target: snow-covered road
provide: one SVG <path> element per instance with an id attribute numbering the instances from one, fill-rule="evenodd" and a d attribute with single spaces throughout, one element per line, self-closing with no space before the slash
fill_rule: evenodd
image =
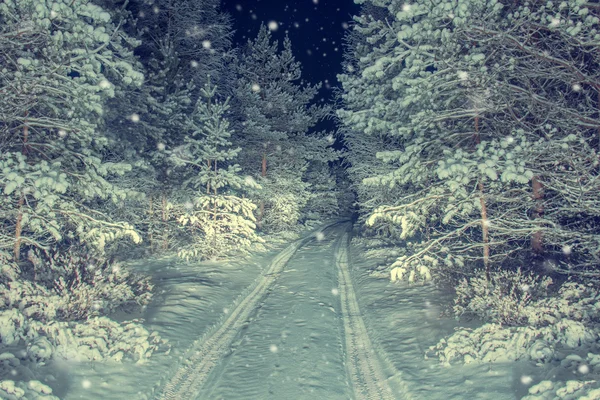
<path id="1" fill-rule="evenodd" d="M 72 368 L 69 372 L 70 388 L 60 397 L 66 400 L 83 398 L 90 399 L 242 399 L 386 399 L 459 399 L 474 398 L 499 400 L 519 398 L 521 372 L 516 364 L 477 365 L 444 367 L 435 359 L 423 359 L 427 348 L 452 331 L 453 321 L 439 317 L 440 292 L 432 286 L 398 286 L 371 276 L 368 271 L 373 261 L 360 256 L 361 249 L 349 247 L 350 224 L 338 224 L 322 231 L 314 232 L 273 254 L 261 256 L 240 264 L 148 266 L 148 271 L 154 274 L 162 294 L 145 315 L 151 328 L 170 340 L 173 347 L 170 354 L 156 354 L 147 365 L 94 365 L 92 369 Z"/>
<path id="2" fill-rule="evenodd" d="M 280 253 L 257 281 L 254 287 L 237 305 L 214 331 L 201 338 L 190 348 L 156 398 L 163 400 L 206 398 L 215 399 L 283 398 L 370 399 L 387 399 L 402 398 L 399 393 L 393 393 L 367 332 L 358 304 L 348 268 L 348 224 L 296 241 Z"/>

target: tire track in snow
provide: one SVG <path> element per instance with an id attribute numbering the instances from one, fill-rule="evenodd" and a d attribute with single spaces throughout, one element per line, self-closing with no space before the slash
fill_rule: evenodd
<path id="1" fill-rule="evenodd" d="M 346 357 L 346 367 L 351 380 L 356 400 L 389 400 L 404 399 L 408 400 L 412 398 L 409 393 L 406 386 L 399 378 L 399 374 L 395 373 L 394 380 L 402 393 L 393 393 L 383 368 L 368 334 L 367 328 L 361 314 L 349 270 L 348 248 L 349 244 L 349 235 L 346 231 L 339 240 L 335 250 L 335 258 L 338 271 L 338 281 L 344 329 Z"/>
<path id="2" fill-rule="evenodd" d="M 267 270 L 258 278 L 257 282 L 248 295 L 241 300 L 220 326 L 210 333 L 202 340 L 196 342 L 187 352 L 176 371 L 164 385 L 155 399 L 165 400 L 195 399 L 211 371 L 220 361 L 227 351 L 240 330 L 246 325 L 248 320 L 286 265 L 299 248 L 314 239 L 314 234 L 311 234 L 293 243 L 278 254 L 274 259 Z M 321 231 L 339 223 L 339 222 L 325 226 Z"/>

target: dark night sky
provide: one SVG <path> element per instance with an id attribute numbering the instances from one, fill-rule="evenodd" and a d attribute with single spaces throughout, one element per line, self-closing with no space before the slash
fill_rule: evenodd
<path id="1" fill-rule="evenodd" d="M 341 72 L 341 66 L 343 50 L 343 36 L 353 15 L 358 13 L 359 7 L 351 0 L 222 0 L 222 8 L 234 17 L 235 40 L 236 44 L 244 43 L 249 39 L 255 38 L 261 23 L 267 24 L 277 22 L 270 27 L 277 27 L 273 32 L 273 37 L 281 41 L 287 32 L 292 42 L 292 47 L 297 60 L 302 62 L 303 78 L 313 83 L 323 82 L 324 89 L 322 93 L 323 97 L 328 97 L 329 88 L 337 85 L 336 75 Z"/>

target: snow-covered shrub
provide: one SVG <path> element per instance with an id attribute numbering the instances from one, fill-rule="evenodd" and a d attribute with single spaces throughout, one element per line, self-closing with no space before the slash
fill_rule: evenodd
<path id="1" fill-rule="evenodd" d="M 522 325 L 530 319 L 527 313 L 529 304 L 545 295 L 548 287 L 552 284 L 552 280 L 548 277 L 541 278 L 535 275 L 524 273 L 520 268 L 515 271 L 509 270 L 491 271 L 488 278 L 484 270 L 476 270 L 473 277 L 463 279 L 456 288 L 455 304 L 453 308 L 456 317 L 468 314 L 474 315 L 486 321 L 503 325 Z"/>
<path id="2" fill-rule="evenodd" d="M 79 320 L 92 316 L 109 314 L 120 308 L 128 308 L 132 306 L 143 306 L 149 303 L 152 296 L 151 292 L 153 288 L 149 278 L 133 274 L 118 263 L 84 254 L 76 253 L 71 251 L 63 253 L 58 252 L 43 256 L 34 252 L 29 252 L 29 260 L 31 264 L 31 269 L 25 272 L 32 281 L 24 280 L 8 282 L 8 287 L 22 291 L 22 301 L 29 296 L 37 307 L 43 307 L 44 302 L 37 301 L 36 296 L 58 296 L 56 315 L 37 315 L 48 320 L 57 318 L 61 320 Z M 9 300 L 8 305 L 15 304 Z M 21 285 L 21 289 L 16 288 Z"/>
<path id="3" fill-rule="evenodd" d="M 492 362 L 514 360 L 525 358 L 540 362 L 548 362 L 554 359 L 558 349 L 571 349 L 594 343 L 600 332 L 600 296 L 597 288 L 593 284 L 584 285 L 573 281 L 563 284 L 556 295 L 542 298 L 540 293 L 547 285 L 545 279 L 534 279 L 525 277 L 522 281 L 537 285 L 538 294 L 527 296 L 506 293 L 507 300 L 505 305 L 501 300 L 501 293 L 480 295 L 476 300 L 473 296 L 464 296 L 462 307 L 468 306 L 472 312 L 477 311 L 478 316 L 494 321 L 474 330 L 461 328 L 448 338 L 431 347 L 442 362 L 449 363 L 454 361 L 469 362 Z M 514 326 L 503 326 L 499 321 L 506 321 Z M 488 308 L 497 307 L 496 310 L 485 311 L 486 303 Z M 511 310 L 516 313 L 513 318 L 508 314 Z M 594 362 L 600 365 L 600 358 L 596 358 Z M 529 292 L 535 293 L 536 289 Z M 513 285 L 519 282 L 515 280 Z"/>
<path id="4" fill-rule="evenodd" d="M 263 225 L 265 230 L 271 233 L 296 230 L 301 216 L 301 208 L 300 203 L 297 198 L 293 193 L 286 194 L 282 193 L 268 200 L 266 204 L 266 209 L 263 221 Z"/>
<path id="5" fill-rule="evenodd" d="M 507 328 L 497 324 L 486 324 L 474 330 L 463 328 L 459 329 L 447 339 L 442 339 L 437 345 L 430 348 L 439 358 L 441 362 L 448 364 L 455 361 L 460 361 L 466 364 L 474 362 L 503 362 L 517 360 L 523 358 L 532 358 L 540 361 L 552 357 L 553 353 L 543 341 L 538 340 L 539 333 L 536 329 L 527 327 Z M 536 349 L 537 354 L 533 357 L 529 354 L 529 349 Z"/>
<path id="6" fill-rule="evenodd" d="M 600 386 L 596 380 L 588 380 L 584 381 L 574 380 L 570 380 L 566 382 L 554 382 L 547 380 L 545 380 L 529 388 L 529 394 L 521 399 L 526 400 L 549 400 L 560 399 L 595 400 L 600 399 Z"/>
<path id="7" fill-rule="evenodd" d="M 139 361 L 148 357 L 161 343 L 160 336 L 150 333 L 137 321 L 118 323 L 102 315 L 135 305 L 146 305 L 150 300 L 152 286 L 147 278 L 134 276 L 118 264 L 73 253 L 56 253 L 51 256 L 41 256 L 30 251 L 29 257 L 30 265 L 21 270 L 3 258 L 0 279 L 0 351 L 4 346 L 23 345 L 27 347 L 26 357 L 35 362 L 44 362 L 58 355 L 81 360 L 100 360 L 109 358 L 118 361 L 125 357 Z"/>
<path id="8" fill-rule="evenodd" d="M 410 257 L 406 256 L 400 256 L 390 267 L 390 279 L 392 282 L 406 280 L 410 283 L 414 283 L 416 281 L 430 281 L 432 278 L 431 269 L 436 267 L 440 261 L 429 256 L 425 256 L 420 260 L 409 260 Z"/>
<path id="9" fill-rule="evenodd" d="M 60 399 L 52 394 L 52 389 L 48 386 L 36 380 L 31 380 L 27 382 L 17 382 L 10 380 L 0 381 L 0 398 L 7 400 L 29 399 L 34 400 L 40 399 L 47 400 L 58 400 Z"/>

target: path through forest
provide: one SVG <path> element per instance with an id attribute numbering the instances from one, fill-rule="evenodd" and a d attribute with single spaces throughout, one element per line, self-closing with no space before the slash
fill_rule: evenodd
<path id="1" fill-rule="evenodd" d="M 151 327 L 170 340 L 174 348 L 169 355 L 156 354 L 147 365 L 137 367 L 97 365 L 92 369 L 74 368 L 69 372 L 71 384 L 63 399 L 190 399 L 295 399 L 383 399 L 456 399 L 473 398 L 501 400 L 518 398 L 521 372 L 515 364 L 489 366 L 479 365 L 444 367 L 435 360 L 424 360 L 426 348 L 452 332 L 453 321 L 439 317 L 440 292 L 431 286 L 400 287 L 370 276 L 365 263 L 372 263 L 350 247 L 350 223 L 339 223 L 297 240 L 275 254 L 248 261 L 243 265 L 163 266 L 156 271 L 163 294 L 146 317 Z M 89 382 L 85 390 L 76 381 Z"/>
<path id="2" fill-rule="evenodd" d="M 206 398 L 225 399 L 271 398 L 384 399 L 401 398 L 393 394 L 382 366 L 373 349 L 358 305 L 348 269 L 348 224 L 293 243 L 276 257 L 251 291 L 231 312 L 226 320 L 211 333 L 197 341 L 183 358 L 156 398 L 163 400 Z M 318 264 L 305 260 L 310 253 L 312 260 L 319 260 Z"/>

